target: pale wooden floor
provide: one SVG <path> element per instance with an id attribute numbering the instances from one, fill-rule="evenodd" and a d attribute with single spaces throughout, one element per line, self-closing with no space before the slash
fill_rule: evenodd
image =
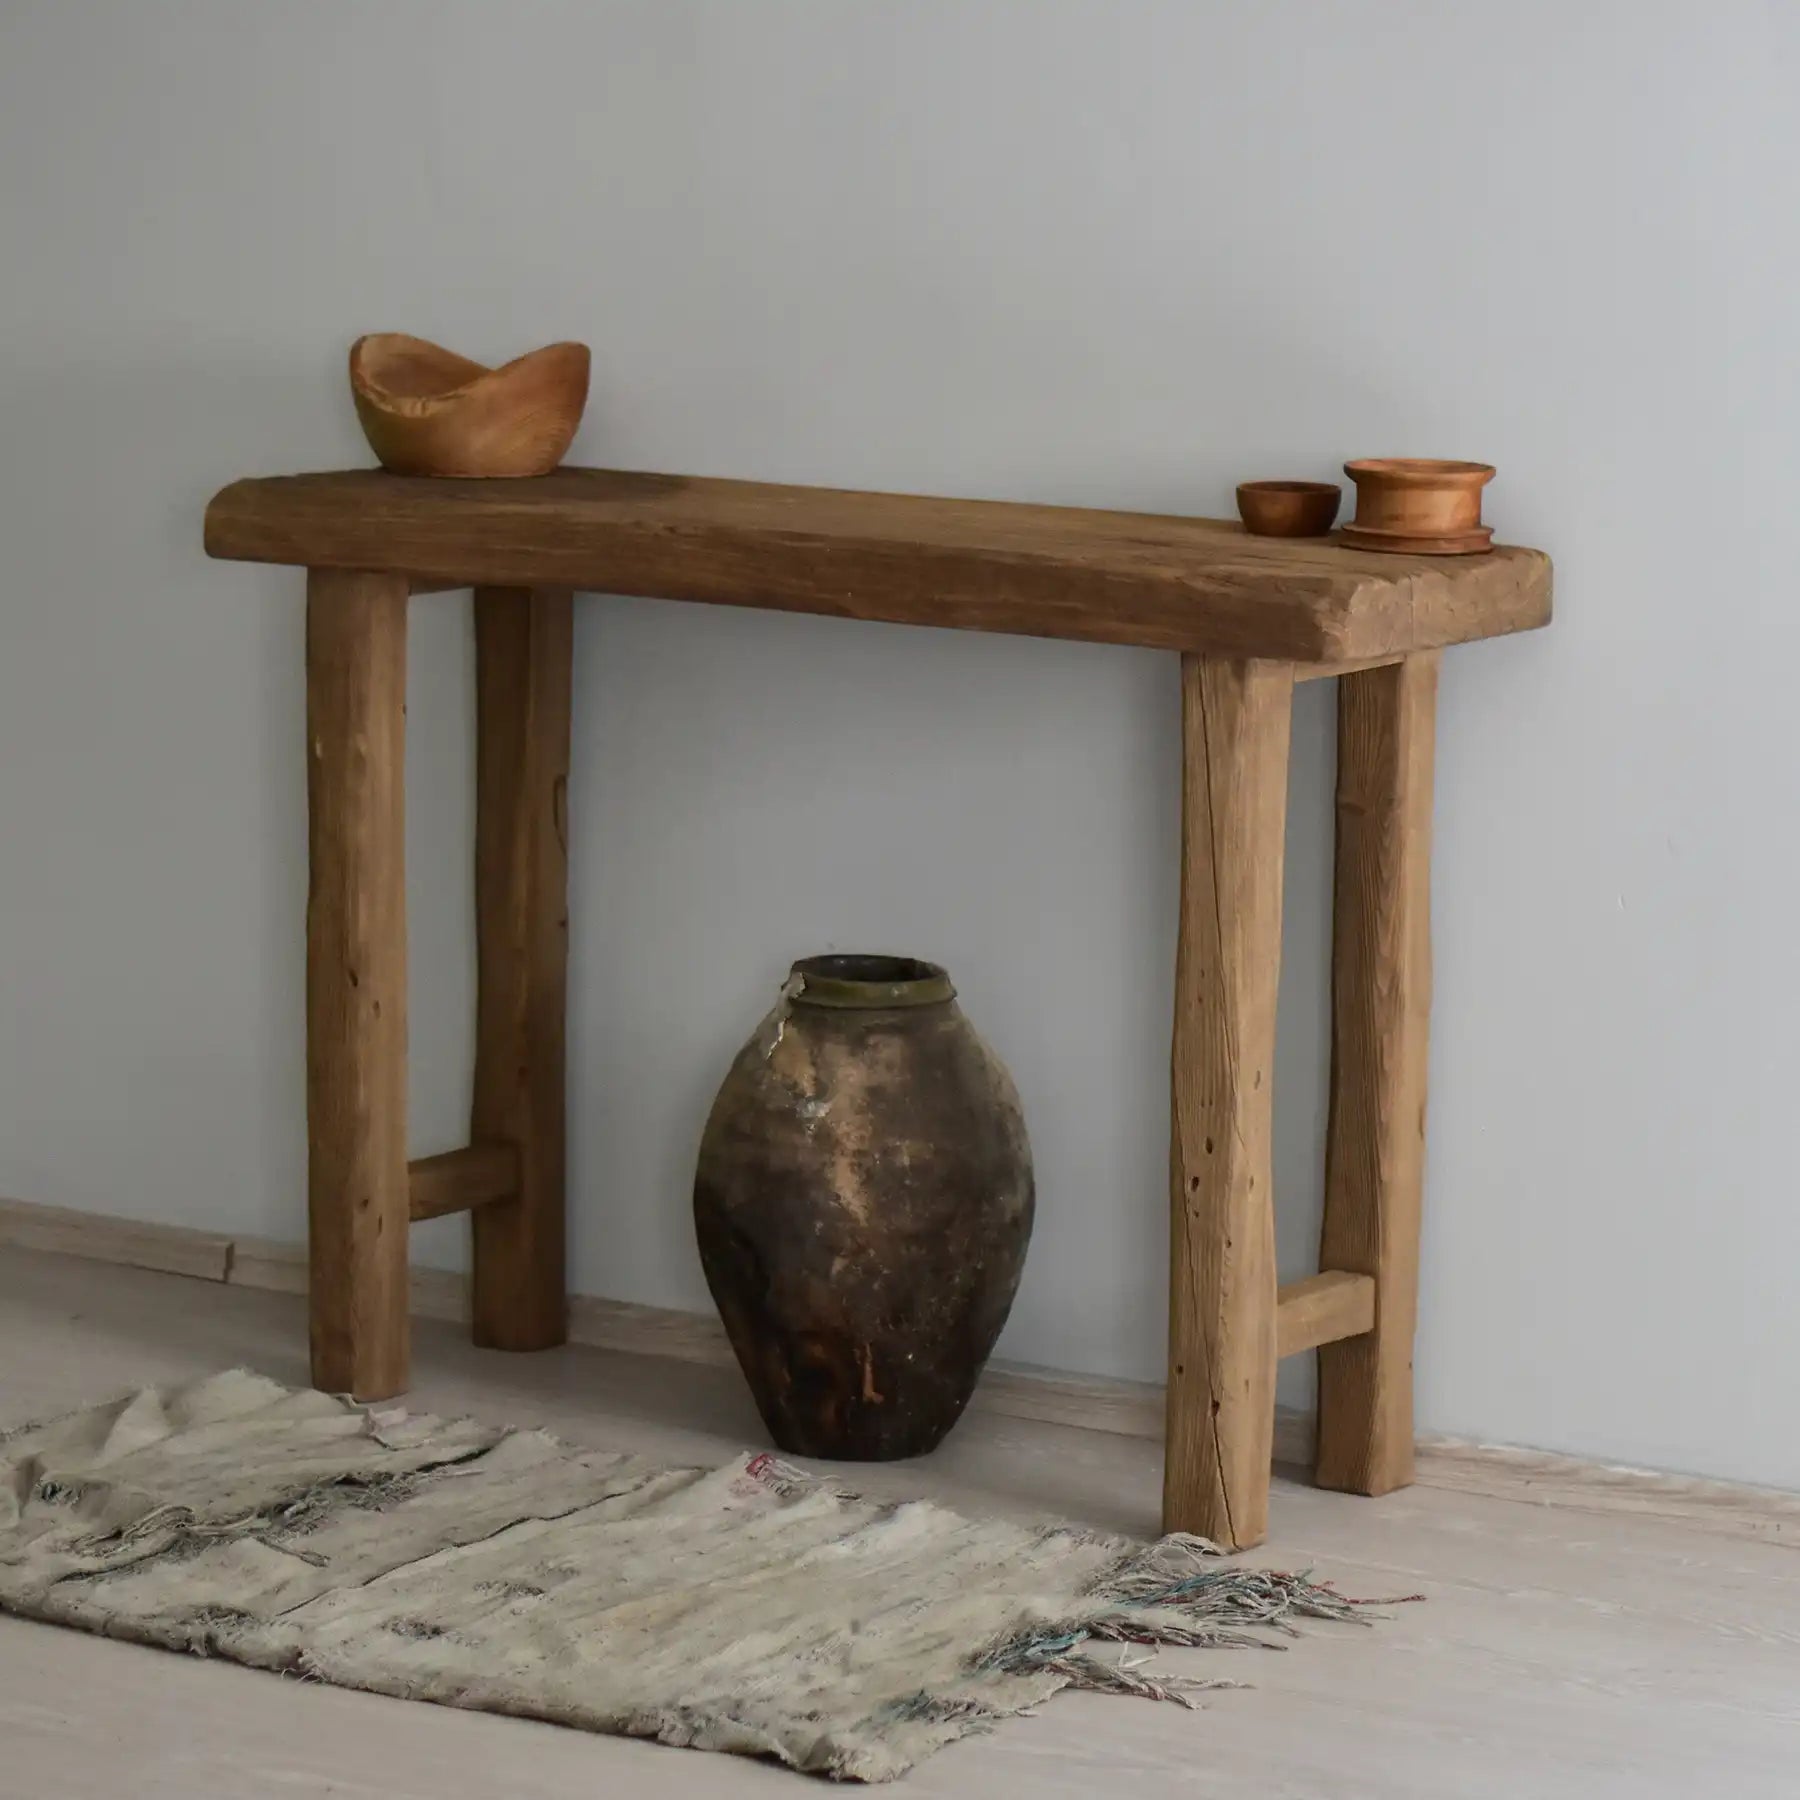
<path id="1" fill-rule="evenodd" d="M 1373 1502 L 1278 1483 L 1266 1565 L 1314 1565 L 1351 1593 L 1428 1592 L 1374 1631 L 1318 1627 L 1284 1654 L 1230 1652 L 1169 1657 L 1255 1682 L 1254 1690 L 1210 1695 L 1203 1711 L 1074 1694 L 925 1763 L 898 1792 L 921 1796 L 1177 1795 L 1444 1800 L 1800 1795 L 1800 1555 L 1783 1546 L 1697 1533 L 1660 1520 L 1619 1518 L 1422 1488 Z M 743 1761 L 364 1696 L 0 1618 L 0 1794 L 202 1800 L 589 1800 L 598 1793 L 693 1797 L 807 1792 L 799 1777 Z M 0 1423 L 13 1424 L 142 1385 L 244 1362 L 290 1382 L 304 1379 L 302 1311 L 296 1299 L 16 1250 L 0 1250 Z M 719 1460 L 762 1434 L 735 1374 L 579 1348 L 529 1358 L 474 1351 L 453 1327 L 420 1327 L 415 1407 L 546 1425 L 566 1436 L 688 1462 Z M 968 1510 L 1055 1514 L 1145 1534 L 1156 1526 L 1159 1457 L 1149 1443 L 1042 1424 L 972 1419 L 929 1461 L 855 1473 L 866 1490 L 929 1494 Z"/>

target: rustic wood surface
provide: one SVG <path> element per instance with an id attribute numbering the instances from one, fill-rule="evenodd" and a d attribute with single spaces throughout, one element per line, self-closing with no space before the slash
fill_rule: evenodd
<path id="1" fill-rule="evenodd" d="M 1255 1545 L 1265 1536 L 1276 1372 L 1276 1286 L 1271 1166 L 1272 1077 L 1281 939 L 1282 875 L 1293 681 L 1287 664 L 1182 658 L 1183 764 L 1182 854 L 1172 1057 L 1170 1302 L 1164 1528 L 1194 1532 L 1235 1549 Z"/>
<path id="2" fill-rule="evenodd" d="M 1276 1312 L 1277 1357 L 1281 1360 L 1336 1340 L 1371 1331 L 1375 1317 L 1375 1283 L 1373 1277 L 1332 1269 L 1284 1285 L 1278 1290 Z"/>
<path id="3" fill-rule="evenodd" d="M 206 549 L 227 559 L 397 570 L 420 580 L 532 584 L 1182 650 L 1324 662 L 1380 656 L 1542 626 L 1550 616 L 1550 562 L 1539 552 L 1514 547 L 1454 560 L 1353 551 L 1331 541 L 1253 538 L 1231 521 L 799 487 L 632 472 L 565 469 L 525 482 L 446 481 L 360 471 L 237 481 L 207 508 Z"/>
<path id="4" fill-rule="evenodd" d="M 1398 655 L 1354 659 L 1331 664 L 1294 664 L 1294 676 L 1296 684 L 1323 679 L 1336 679 L 1364 669 L 1383 666 L 1402 660 Z"/>
<path id="5" fill-rule="evenodd" d="M 1413 1343 L 1416 1315 L 1431 977 L 1429 868 L 1438 657 L 1430 653 L 1347 677 L 1339 684 L 1331 1088 L 1321 1266 L 1369 1274 L 1375 1281 L 1374 1331 L 1320 1348 L 1317 1480 L 1324 1486 L 1377 1495 L 1406 1484 L 1413 1476 Z"/>
<path id="6" fill-rule="evenodd" d="M 1408 1479 L 1419 1154 L 1404 1125 L 1416 1073 L 1415 1135 L 1422 1131 L 1430 731 L 1393 724 L 1416 768 L 1392 775 L 1399 797 L 1340 798 L 1332 1158 L 1321 1281 L 1275 1297 L 1268 1138 L 1289 706 L 1294 681 L 1337 674 L 1346 694 L 1341 756 L 1353 787 L 1364 759 L 1381 779 L 1384 696 L 1419 692 L 1441 645 L 1545 624 L 1551 597 L 1548 559 L 1518 548 L 1454 560 L 1362 552 L 1331 542 L 1261 539 L 1218 521 L 588 470 L 512 482 L 434 481 L 367 471 L 237 482 L 214 498 L 206 519 L 212 555 L 312 564 L 314 596 L 381 594 L 398 618 L 399 676 L 389 647 L 322 695 L 313 745 L 315 867 L 340 862 L 360 892 L 338 932 L 375 933 L 404 982 L 404 920 L 394 912 L 400 831 L 380 850 L 360 809 L 400 803 L 399 755 L 359 734 L 388 685 L 386 735 L 400 734 L 406 593 L 475 583 L 478 668 L 478 1051 L 472 1141 L 516 1147 L 517 1195 L 496 1198 L 494 1170 L 448 1160 L 411 1185 L 418 1217 L 473 1207 L 475 1337 L 483 1345 L 536 1350 L 564 1340 L 563 1069 L 571 591 L 574 587 L 1181 650 L 1184 694 L 1184 859 L 1173 1070 L 1171 1311 L 1166 1520 L 1240 1546 L 1262 1535 L 1276 1354 L 1328 1342 L 1320 1479 L 1377 1492 Z M 404 1376 L 405 1322 L 371 1326 L 406 1288 L 382 1232 L 405 1234 L 407 1171 L 394 1186 L 390 1139 L 404 1140 L 404 1105 L 370 1126 L 361 1083 L 404 1088 L 404 995 L 398 1023 L 351 1034 L 321 997 L 314 1071 L 342 1052 L 347 1070 L 318 1080 L 314 1106 L 315 1219 L 335 1211 L 314 1281 L 319 1362 L 362 1392 Z M 342 1195 L 380 1162 L 353 1231 Z M 348 955 L 326 913 L 310 956 Z M 1356 1332 L 1369 1292 L 1374 1286 L 1374 1329 Z"/>
<path id="7" fill-rule="evenodd" d="M 310 880 L 307 914 L 307 1062 L 312 1378 L 323 1389 L 375 1400 L 403 1391 L 408 1379 L 407 991 L 403 787 L 407 582 L 399 575 L 316 570 L 308 576 L 306 647 Z"/>
<path id="8" fill-rule="evenodd" d="M 434 1218 L 517 1197 L 519 1186 L 520 1159 L 516 1145 L 509 1141 L 476 1144 L 409 1162 L 409 1207 L 412 1220 Z"/>
<path id="9" fill-rule="evenodd" d="M 1791 1800 L 1800 1748 L 1800 1557 L 1800 1498 L 1625 1475 L 1543 1456 L 1445 1453 L 1422 1457 L 1418 1486 L 1373 1502 L 1276 1479 L 1269 1545 L 1252 1562 L 1315 1569 L 1351 1594 L 1425 1593 L 1371 1629 L 1314 1627 L 1282 1652 L 1164 1652 L 1152 1670 L 1232 1678 L 1249 1688 L 1200 1696 L 1202 1710 L 1072 1693 L 928 1761 L 891 1792 L 897 1800 L 1087 1800 L 1119 1794 L 1161 1800 L 1668 1800 Z M 810 1792 L 785 1771 L 749 1762 L 339 1690 L 15 1619 L 0 1619 L 0 1791 L 68 1800 L 430 1800 L 784 1800 Z M 298 1299 L 13 1250 L 0 1255 L 0 1428 L 115 1393 L 247 1362 L 285 1381 L 303 1377 Z M 715 1465 L 757 1440 L 757 1422 L 736 1370 L 575 1347 L 524 1360 L 474 1350 L 455 1324 L 421 1325 L 412 1408 L 546 1427 L 570 1441 L 674 1464 Z M 1069 1521 L 1143 1534 L 1156 1529 L 1160 1455 L 1153 1440 L 973 1416 L 928 1460 L 847 1470 L 852 1485 L 888 1500 L 923 1498 L 973 1514 Z M 1491 1477 L 1492 1491 L 1451 1491 Z"/>
<path id="10" fill-rule="evenodd" d="M 473 1329 L 477 1344 L 509 1350 L 541 1350 L 566 1340 L 564 1163 L 567 919 L 567 792 L 571 721 L 572 597 L 566 590 L 483 588 L 474 593 L 477 678 L 477 1041 L 471 1140 L 512 1142 L 520 1158 L 517 1199 L 481 1207 L 473 1215 Z"/>

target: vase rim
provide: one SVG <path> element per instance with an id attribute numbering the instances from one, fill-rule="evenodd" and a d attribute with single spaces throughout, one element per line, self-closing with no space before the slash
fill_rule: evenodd
<path id="1" fill-rule="evenodd" d="M 846 1009 L 875 1009 L 943 1004 L 955 998 L 955 989 L 943 967 L 909 956 L 865 953 L 830 953 L 796 960 L 792 966 L 788 986 L 789 999 L 796 1003 Z"/>

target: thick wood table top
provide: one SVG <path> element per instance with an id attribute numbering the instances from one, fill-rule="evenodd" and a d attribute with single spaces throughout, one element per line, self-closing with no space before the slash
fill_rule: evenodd
<path id="1" fill-rule="evenodd" d="M 206 551 L 225 559 L 403 573 L 421 582 L 561 587 L 899 622 L 1316 663 L 1365 660 L 1534 628 L 1551 617 L 1551 563 L 1540 551 L 1508 547 L 1457 558 L 1354 551 L 1333 541 L 1250 538 L 1234 523 L 1196 518 L 850 491 L 621 471 L 566 469 L 530 480 L 467 481 L 404 477 L 368 470 L 243 480 L 222 489 L 206 510 Z"/>

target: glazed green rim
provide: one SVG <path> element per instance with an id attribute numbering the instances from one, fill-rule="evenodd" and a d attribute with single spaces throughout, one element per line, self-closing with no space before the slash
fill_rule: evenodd
<path id="1" fill-rule="evenodd" d="M 788 995 L 794 1002 L 823 1007 L 850 1009 L 911 1007 L 945 1003 L 955 998 L 955 990 L 943 967 L 911 957 L 880 954 L 835 953 L 800 959 L 792 965 Z"/>

